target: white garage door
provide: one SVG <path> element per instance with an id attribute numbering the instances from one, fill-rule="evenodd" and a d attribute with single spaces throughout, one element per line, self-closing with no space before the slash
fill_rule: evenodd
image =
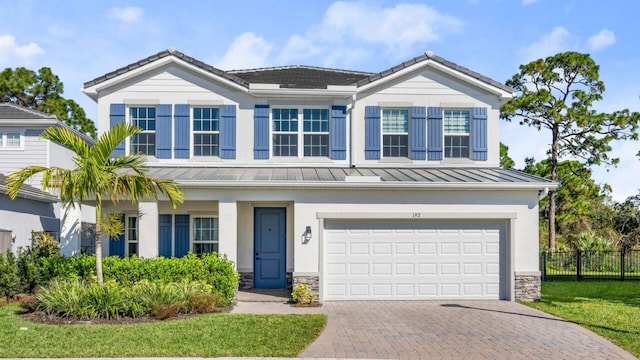
<path id="1" fill-rule="evenodd" d="M 500 250 L 504 234 L 503 225 L 499 222 L 471 221 L 389 221 L 379 220 L 351 221 L 325 221 L 324 270 L 324 300 L 407 300 L 430 299 L 500 299 Z"/>

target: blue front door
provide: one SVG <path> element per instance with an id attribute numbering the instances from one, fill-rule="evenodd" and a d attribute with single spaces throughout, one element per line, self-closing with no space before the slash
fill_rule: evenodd
<path id="1" fill-rule="evenodd" d="M 266 289 L 273 288 L 286 288 L 286 208 L 255 208 L 254 213 L 254 287 Z"/>

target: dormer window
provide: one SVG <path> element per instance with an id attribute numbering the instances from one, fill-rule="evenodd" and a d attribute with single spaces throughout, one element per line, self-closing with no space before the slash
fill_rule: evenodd
<path id="1" fill-rule="evenodd" d="M 154 156 L 156 155 L 156 107 L 129 107 L 129 120 L 132 125 L 140 127 L 143 131 L 130 137 L 130 153 L 134 154 L 139 153 Z"/>
<path id="2" fill-rule="evenodd" d="M 383 157 L 408 157 L 408 133 L 409 113 L 409 109 L 382 109 L 382 116 Z"/>
<path id="3" fill-rule="evenodd" d="M 469 158 L 470 140 L 470 110 L 444 110 L 443 123 L 444 121 L 444 154 L 445 158 Z"/>

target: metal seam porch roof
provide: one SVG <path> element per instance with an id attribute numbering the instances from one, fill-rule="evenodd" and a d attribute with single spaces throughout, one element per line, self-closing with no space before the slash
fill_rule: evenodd
<path id="1" fill-rule="evenodd" d="M 535 189 L 556 188 L 556 184 L 549 180 L 518 171 L 499 168 L 449 168 L 445 167 L 431 168 L 364 167 L 352 168 L 326 167 L 202 167 L 157 166 L 149 168 L 148 175 L 157 178 L 174 180 L 184 186 L 213 187 L 283 187 L 372 188 L 460 188 L 513 189 L 518 188 Z M 380 180 L 376 181 L 377 176 Z"/>

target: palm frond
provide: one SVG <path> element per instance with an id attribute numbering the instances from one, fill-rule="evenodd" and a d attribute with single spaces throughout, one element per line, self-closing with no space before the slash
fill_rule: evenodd
<path id="1" fill-rule="evenodd" d="M 115 124 L 109 131 L 102 133 L 91 149 L 96 153 L 96 160 L 102 164 L 106 163 L 117 146 L 127 138 L 143 131 L 141 128 L 124 122 Z"/>
<path id="2" fill-rule="evenodd" d="M 42 174 L 41 184 L 42 184 L 41 190 L 46 191 L 50 189 L 54 189 L 61 193 L 66 184 L 65 179 L 68 179 L 73 171 L 68 169 L 53 167 L 49 168 L 41 166 L 35 166 L 35 165 L 11 172 L 7 178 L 6 183 L 6 193 L 11 199 L 15 199 L 17 196 L 21 186 L 30 178 L 38 174 Z"/>
<path id="3" fill-rule="evenodd" d="M 152 198 L 157 199 L 161 197 L 166 197 L 171 203 L 173 208 L 184 201 L 184 194 L 180 191 L 176 182 L 172 180 L 165 180 L 148 177 L 144 175 L 130 174 L 125 174 L 112 177 L 108 189 L 100 193 L 111 197 L 112 202 L 117 203 L 123 198 L 127 198 L 134 203 L 146 198 Z"/>
<path id="4" fill-rule="evenodd" d="M 70 149 L 80 157 L 86 157 L 88 153 L 89 149 L 89 145 L 79 136 L 75 133 L 68 129 L 63 127 L 59 127 L 51 126 L 43 131 L 41 137 L 66 147 Z"/>

